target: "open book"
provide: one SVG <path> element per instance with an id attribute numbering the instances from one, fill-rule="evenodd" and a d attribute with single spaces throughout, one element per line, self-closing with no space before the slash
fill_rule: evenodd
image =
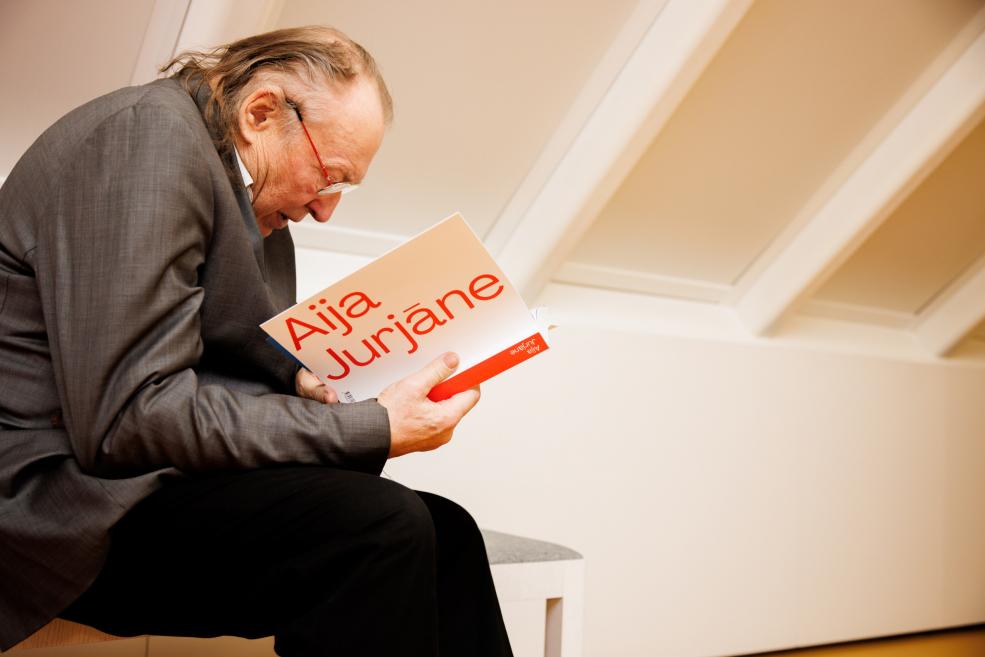
<path id="1" fill-rule="evenodd" d="M 376 397 L 386 386 L 418 370 L 443 353 L 451 350 L 461 357 L 458 371 L 433 389 L 428 396 L 436 402 L 474 386 L 547 349 L 546 326 L 539 328 L 537 320 L 461 215 L 456 213 L 348 276 L 263 323 L 262 327 L 284 350 L 338 392 L 340 401 L 351 402 Z"/>

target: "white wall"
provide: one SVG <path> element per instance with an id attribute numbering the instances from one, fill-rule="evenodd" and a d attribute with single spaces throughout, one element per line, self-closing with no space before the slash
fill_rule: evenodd
<path id="1" fill-rule="evenodd" d="M 571 325 L 555 331 L 553 350 L 484 385 L 481 404 L 463 421 L 452 443 L 435 452 L 391 460 L 385 471 L 404 484 L 445 494 L 469 508 L 483 526 L 564 543 L 586 555 L 586 656 L 591 657 L 710 656 L 822 643 L 985 621 L 985 397 L 985 368 L 914 362 L 766 343 L 743 344 Z M 298 256 L 302 295 L 364 260 L 302 250 Z"/>

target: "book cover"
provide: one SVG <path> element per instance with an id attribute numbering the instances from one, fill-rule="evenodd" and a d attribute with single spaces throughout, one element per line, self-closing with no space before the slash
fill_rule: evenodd
<path id="1" fill-rule="evenodd" d="M 417 371 L 446 351 L 458 353 L 461 362 L 455 374 L 435 387 L 428 396 L 436 402 L 474 386 L 548 349 L 548 345 L 533 315 L 466 221 L 456 213 L 334 284 L 260 325 L 284 350 L 337 392 L 342 403 L 376 397 L 386 386 Z"/>

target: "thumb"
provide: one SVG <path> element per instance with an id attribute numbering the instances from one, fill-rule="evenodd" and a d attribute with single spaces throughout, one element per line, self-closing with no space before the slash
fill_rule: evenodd
<path id="1" fill-rule="evenodd" d="M 459 360 L 457 354 L 451 352 L 447 352 L 430 363 L 414 375 L 412 376 L 413 382 L 424 389 L 426 395 L 434 386 L 450 376 L 458 366 Z"/>

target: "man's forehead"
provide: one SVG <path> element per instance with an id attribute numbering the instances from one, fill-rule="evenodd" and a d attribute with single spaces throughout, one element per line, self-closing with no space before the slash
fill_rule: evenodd
<path id="1" fill-rule="evenodd" d="M 379 97 L 378 88 L 374 81 L 362 74 L 346 80 L 334 80 L 327 78 L 318 81 L 313 84 L 304 84 L 306 95 L 311 95 L 315 97 L 319 105 L 341 109 L 348 109 L 359 110 L 373 108 L 382 112 L 381 101 Z"/>
<path id="2" fill-rule="evenodd" d="M 365 89 L 358 90 L 349 88 L 348 92 L 334 97 L 334 101 L 326 104 L 324 116 L 319 130 L 330 149 L 329 157 L 337 166 L 343 166 L 347 169 L 346 173 L 354 179 L 350 181 L 359 183 L 380 145 L 385 129 L 382 107 L 377 94 L 365 94 Z"/>

